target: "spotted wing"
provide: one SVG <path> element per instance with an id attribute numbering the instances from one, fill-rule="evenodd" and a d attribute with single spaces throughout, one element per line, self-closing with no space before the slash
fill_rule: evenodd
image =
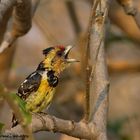
<path id="1" fill-rule="evenodd" d="M 41 82 L 41 80 L 42 76 L 37 72 L 33 72 L 35 73 L 30 74 L 20 86 L 18 89 L 18 91 L 17 95 L 23 99 L 26 99 L 30 94 L 31 93 L 37 91 L 37 89 L 38 89 Z"/>

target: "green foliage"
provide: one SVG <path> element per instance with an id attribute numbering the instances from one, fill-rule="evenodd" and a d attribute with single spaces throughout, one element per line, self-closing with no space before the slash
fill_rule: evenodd
<path id="1" fill-rule="evenodd" d="M 124 120 L 116 120 L 116 121 L 108 123 L 108 129 L 111 131 L 117 133 L 115 134 L 119 134 L 121 129 L 122 129 L 124 122 Z"/>
<path id="2" fill-rule="evenodd" d="M 123 127 L 124 123 L 125 123 L 129 120 L 127 118 L 123 118 L 112 122 L 109 122 L 107 128 L 108 126 L 108 130 L 113 133 L 121 140 L 129 140 L 131 139 L 127 136 L 122 135 L 121 132 L 121 131 Z"/>
<path id="3" fill-rule="evenodd" d="M 29 125 L 27 124 L 31 123 L 32 117 L 28 110 L 26 108 L 26 102 L 19 97 L 14 93 L 10 94 L 9 94 L 18 105 L 20 109 L 22 115 L 24 119 L 23 125 Z"/>
<path id="4" fill-rule="evenodd" d="M 4 85 L 0 83 L 0 92 L 3 93 L 4 89 Z M 0 93 L 1 96 L 0 97 L 3 95 L 1 94 Z"/>
<path id="5" fill-rule="evenodd" d="M 0 122 L 0 133 L 1 133 L 4 126 L 4 124 Z"/>

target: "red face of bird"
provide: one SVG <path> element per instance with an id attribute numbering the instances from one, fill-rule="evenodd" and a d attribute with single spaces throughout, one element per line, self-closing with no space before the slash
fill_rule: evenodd
<path id="1" fill-rule="evenodd" d="M 44 50 L 43 51 L 44 56 L 45 54 L 45 59 L 44 61 L 45 67 L 53 67 L 53 70 L 54 68 L 57 72 L 58 70 L 58 73 L 64 70 L 69 64 L 75 62 L 79 62 L 75 59 L 68 58 L 68 56 L 70 52 L 70 51 L 73 47 L 69 45 L 70 46 L 63 47 L 65 46 L 62 46 L 58 45 L 60 46 L 56 46 L 48 48 Z"/>

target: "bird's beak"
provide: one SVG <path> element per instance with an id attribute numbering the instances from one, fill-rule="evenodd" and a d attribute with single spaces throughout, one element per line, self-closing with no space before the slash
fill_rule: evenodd
<path id="1" fill-rule="evenodd" d="M 67 62 L 69 63 L 76 62 L 80 62 L 78 60 L 74 59 L 68 58 L 68 55 L 70 51 L 70 50 L 74 47 L 70 45 L 65 47 L 64 56 Z"/>

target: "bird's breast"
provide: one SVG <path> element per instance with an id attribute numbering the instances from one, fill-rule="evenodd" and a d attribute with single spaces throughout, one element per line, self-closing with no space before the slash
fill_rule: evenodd
<path id="1" fill-rule="evenodd" d="M 49 85 L 46 79 L 42 79 L 41 83 L 37 91 L 29 96 L 27 100 L 26 108 L 31 112 L 40 112 L 48 106 L 52 100 L 53 96 L 55 92 L 55 88 L 49 86 Z"/>

